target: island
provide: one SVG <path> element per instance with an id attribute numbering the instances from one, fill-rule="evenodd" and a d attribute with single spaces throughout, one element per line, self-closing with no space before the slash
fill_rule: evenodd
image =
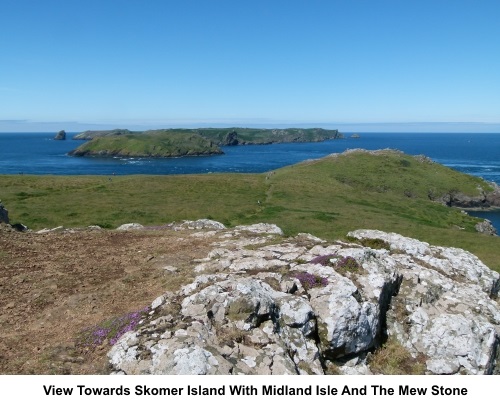
<path id="1" fill-rule="evenodd" d="M 188 133 L 164 130 L 152 130 L 138 133 L 130 133 L 106 135 L 101 135 L 96 137 L 68 153 L 70 156 L 131 157 L 170 157 L 193 156 L 204 156 L 222 154 L 222 150 L 211 141 L 193 132 Z"/>
<path id="2" fill-rule="evenodd" d="M 66 140 L 66 132 L 63 130 L 60 131 L 55 135 L 54 140 Z"/>
<path id="3" fill-rule="evenodd" d="M 91 140 L 97 137 L 106 136 L 113 136 L 133 134 L 133 132 L 127 129 L 115 129 L 111 130 L 89 130 L 78 134 L 72 137 L 75 140 Z"/>
<path id="4" fill-rule="evenodd" d="M 166 129 L 143 131 L 132 131 L 123 129 L 88 131 L 75 135 L 72 139 L 89 141 L 69 153 L 70 156 L 123 156 L 146 157 L 166 157 L 199 156 L 222 154 L 221 146 L 253 145 L 260 145 L 278 143 L 317 142 L 342 138 L 344 136 L 336 130 L 330 130 L 319 128 L 303 129 L 299 128 L 279 129 L 231 128 L 202 128 L 198 129 Z"/>
<path id="5" fill-rule="evenodd" d="M 197 133 L 221 146 L 229 146 L 259 144 L 285 143 L 318 142 L 341 138 L 344 136 L 337 130 L 330 130 L 319 128 L 309 128 L 305 129 L 301 128 L 275 129 L 236 128 L 206 128 L 196 130 Z"/>

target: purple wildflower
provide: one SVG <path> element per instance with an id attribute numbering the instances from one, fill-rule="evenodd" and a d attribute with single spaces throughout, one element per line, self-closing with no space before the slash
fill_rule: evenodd
<path id="1" fill-rule="evenodd" d="M 343 257 L 336 262 L 335 267 L 337 270 L 346 271 L 358 271 L 361 267 L 358 263 L 354 258 L 350 256 L 345 256 L 347 257 Z"/>
<path id="2" fill-rule="evenodd" d="M 77 346 L 89 349 L 92 349 L 103 344 L 107 338 L 112 346 L 117 342 L 119 338 L 127 332 L 135 330 L 137 327 L 144 314 L 150 310 L 149 306 L 142 309 L 119 317 L 113 318 L 93 327 L 86 329 L 80 333 L 77 339 Z"/>
<path id="3" fill-rule="evenodd" d="M 328 280 L 326 278 L 309 273 L 305 272 L 298 272 L 294 274 L 294 277 L 298 279 L 301 283 L 303 287 L 307 289 L 316 287 L 325 286 L 328 284 Z"/>
<path id="4" fill-rule="evenodd" d="M 333 255 L 321 255 L 316 257 L 309 262 L 309 263 L 314 264 L 319 264 L 323 266 L 331 266 L 332 264 L 330 260 L 338 257 L 338 256 L 331 254 Z"/>

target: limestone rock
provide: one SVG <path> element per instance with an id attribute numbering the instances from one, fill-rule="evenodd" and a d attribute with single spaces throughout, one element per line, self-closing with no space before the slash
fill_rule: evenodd
<path id="1" fill-rule="evenodd" d="M 427 374 L 490 374 L 500 372 L 500 310 L 497 300 L 500 284 L 499 275 L 489 269 L 473 255 L 460 249 L 440 247 L 396 234 L 370 230 L 360 230 L 349 233 L 354 238 L 382 239 L 391 248 L 378 250 L 351 243 L 328 244 L 314 237 L 275 238 L 282 231 L 271 223 L 217 230 L 213 250 L 193 267 L 198 275 L 193 282 L 157 298 L 152 305 L 153 309 L 138 330 L 124 335 L 109 352 L 110 365 L 115 373 L 138 374 L 327 374 L 332 367 L 343 374 L 370 374 L 370 353 L 391 336 L 410 354 L 420 359 Z"/>
<path id="2" fill-rule="evenodd" d="M 40 234 L 55 232 L 61 232 L 65 230 L 66 229 L 62 226 L 57 226 L 59 227 L 48 229 L 50 228 L 45 228 L 40 230 L 35 233 Z"/>
<path id="3" fill-rule="evenodd" d="M 117 230 L 121 231 L 136 230 L 143 229 L 144 227 L 143 225 L 136 223 L 127 223 L 129 224 L 124 224 L 118 227 Z"/>
<path id="4" fill-rule="evenodd" d="M 272 234 L 283 235 L 283 231 L 277 226 L 273 224 L 272 224 L 258 223 L 260 224 L 246 225 L 236 226 L 235 229 L 237 231 L 245 231 L 255 233 L 261 233 Z"/>
<path id="5" fill-rule="evenodd" d="M 227 228 L 221 223 L 213 220 L 207 219 L 200 219 L 195 221 L 190 221 L 188 220 L 184 221 L 179 225 L 174 225 L 174 229 L 178 230 L 185 229 L 204 229 L 221 230 Z"/>

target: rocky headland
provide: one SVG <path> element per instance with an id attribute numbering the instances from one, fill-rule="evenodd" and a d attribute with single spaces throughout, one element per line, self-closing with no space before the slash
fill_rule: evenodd
<path id="1" fill-rule="evenodd" d="M 478 189 L 478 195 L 474 196 L 467 195 L 458 191 L 453 190 L 437 198 L 432 195 L 432 191 L 429 192 L 429 198 L 432 199 L 437 200 L 448 206 L 462 208 L 470 210 L 477 210 L 500 209 L 500 188 L 496 183 L 492 182 L 490 184 L 492 190 L 486 191 L 482 189 Z"/>

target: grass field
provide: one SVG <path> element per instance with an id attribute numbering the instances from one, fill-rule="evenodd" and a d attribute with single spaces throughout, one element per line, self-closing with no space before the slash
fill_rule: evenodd
<path id="1" fill-rule="evenodd" d="M 395 232 L 439 245 L 460 247 L 475 253 L 491 268 L 500 271 L 500 238 L 478 234 L 473 227 L 479 220 L 464 214 L 458 209 L 446 207 L 429 199 L 429 195 L 441 196 L 447 193 L 460 191 L 470 195 L 478 195 L 478 188 L 489 189 L 489 185 L 480 179 L 457 172 L 427 160 L 392 152 L 383 152 L 376 154 L 353 152 L 282 168 L 270 174 L 220 174 L 164 176 L 68 176 L 0 176 L 0 197 L 7 209 L 12 223 L 20 222 L 33 229 L 58 226 L 75 227 L 95 224 L 107 228 L 114 228 L 124 223 L 137 222 L 145 225 L 160 224 L 186 219 L 211 218 L 229 226 L 259 222 L 277 223 L 287 234 L 308 232 L 326 239 L 344 238 L 348 231 L 364 228 Z"/>

